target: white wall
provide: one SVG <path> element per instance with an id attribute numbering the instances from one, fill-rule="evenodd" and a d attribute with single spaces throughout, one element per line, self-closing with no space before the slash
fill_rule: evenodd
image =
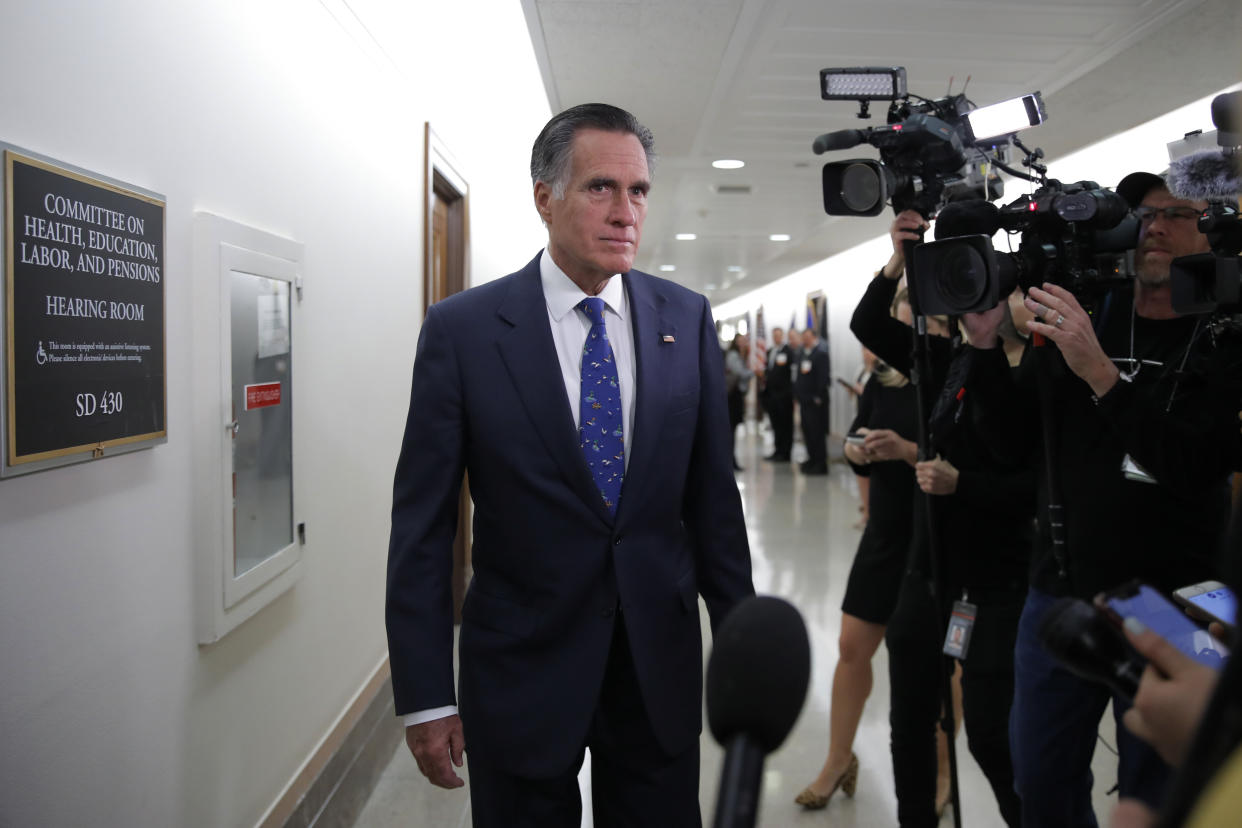
<path id="1" fill-rule="evenodd" d="M 166 195 L 167 444 L 153 449 L 0 481 L 0 826 L 245 826 L 259 819 L 386 653 L 382 612 L 391 477 L 402 429 L 421 306 L 423 121 L 430 120 L 471 184 L 474 282 L 512 271 L 536 252 L 544 235 L 529 201 L 529 143 L 549 114 L 519 4 L 502 0 L 403 4 L 413 48 L 398 68 L 334 20 L 335 0 L 220 0 L 195 4 L 156 0 L 22 0 L 6 5 L 0 35 L 0 140 Z M 196 446 L 209 437 L 191 428 L 198 407 L 215 404 L 217 390 L 195 373 L 192 357 L 192 213 L 203 209 L 304 243 L 306 295 L 299 322 L 300 431 L 316 449 L 294 461 L 307 531 L 304 576 L 292 590 L 213 647 L 197 647 L 193 621 Z"/>

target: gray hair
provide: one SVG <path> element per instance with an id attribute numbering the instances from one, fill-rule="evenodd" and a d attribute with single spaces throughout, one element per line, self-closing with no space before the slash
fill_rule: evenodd
<path id="1" fill-rule="evenodd" d="M 550 186 L 555 198 L 563 199 L 572 166 L 572 140 L 580 129 L 594 129 L 632 134 L 638 139 L 645 152 L 649 175 L 653 172 L 655 159 L 653 134 L 630 113 L 612 105 L 600 103 L 589 103 L 575 106 L 556 115 L 548 122 L 534 142 L 531 158 L 531 170 L 532 184 L 542 182 Z"/>

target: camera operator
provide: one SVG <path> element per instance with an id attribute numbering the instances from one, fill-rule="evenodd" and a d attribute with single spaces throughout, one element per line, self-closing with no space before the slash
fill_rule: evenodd
<path id="1" fill-rule="evenodd" d="M 1030 289 L 1025 304 L 1037 317 L 1028 328 L 1056 345 L 1056 353 L 1029 348 L 1014 384 L 994 338 L 1001 308 L 964 317 L 974 352 L 972 389 L 986 413 L 990 444 L 997 448 L 1020 441 L 1034 467 L 1040 466 L 1036 363 L 1047 357 L 1051 398 L 1051 476 L 1060 484 L 1065 544 L 1058 544 L 1049 517 L 1049 475 L 1039 474 L 1039 537 L 1015 655 L 1016 688 L 1010 730 L 1015 776 L 1025 826 L 1093 825 L 1090 764 L 1100 719 L 1112 694 L 1107 688 L 1075 677 L 1041 647 L 1036 634 L 1040 620 L 1059 595 L 1086 598 L 1135 576 L 1163 592 L 1218 575 L 1215 558 L 1228 510 L 1227 476 L 1238 458 L 1236 424 L 1242 344 L 1232 330 L 1217 330 L 1201 318 L 1177 316 L 1170 303 L 1169 264 L 1175 257 L 1209 250 L 1195 223 L 1204 203 L 1174 198 L 1161 177 L 1140 171 L 1123 178 L 1117 189 L 1141 221 L 1133 286 L 1109 292 L 1092 318 L 1068 289 L 1048 283 Z M 1117 726 L 1120 795 L 1159 805 L 1170 772 L 1157 754 L 1120 724 L 1128 703 L 1112 695 Z"/>
<path id="2" fill-rule="evenodd" d="M 905 575 L 886 636 L 890 657 L 892 748 L 899 821 L 902 826 L 934 825 L 936 772 L 935 724 L 941 710 L 943 632 L 955 601 L 961 599 L 975 607 L 975 620 L 962 672 L 963 707 L 970 750 L 991 784 L 1002 816 L 1011 827 L 1020 824 L 1020 804 L 1015 793 L 1006 731 L 1013 688 L 1012 658 L 1018 620 L 1026 590 L 1034 501 L 1034 482 L 1029 471 L 1006 466 L 984 449 L 984 443 L 973 434 L 976 411 L 969 391 L 959 398 L 950 388 L 951 414 L 932 429 L 939 457 L 916 464 L 918 484 L 935 501 L 939 530 L 940 607 L 932 600 L 926 497 L 915 497 L 914 534 Z M 903 373 L 912 370 L 910 329 L 889 318 L 887 310 L 905 265 L 902 244 L 927 224 L 916 211 L 899 213 L 890 230 L 895 254 L 868 287 L 853 316 L 850 327 L 863 344 Z M 945 382 L 954 348 L 947 338 L 928 337 L 932 375 L 924 380 L 936 389 Z"/>

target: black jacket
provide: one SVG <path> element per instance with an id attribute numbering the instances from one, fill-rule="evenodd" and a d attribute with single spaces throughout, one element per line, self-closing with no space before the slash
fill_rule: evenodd
<path id="1" fill-rule="evenodd" d="M 799 401 L 811 401 L 818 397 L 821 403 L 826 399 L 830 377 L 830 363 L 827 349 L 822 342 L 817 342 L 814 348 L 808 353 L 804 351 L 796 368 L 795 392 Z"/>
<path id="2" fill-rule="evenodd" d="M 954 355 L 949 339 L 928 337 L 931 372 L 932 399 L 942 396 L 949 402 L 931 430 L 933 449 L 960 471 L 955 494 L 928 498 L 915 491 L 911 568 L 930 576 L 926 507 L 933 501 L 940 530 L 943 572 L 949 595 L 961 587 L 1001 591 L 1011 594 L 1024 593 L 1030 553 L 1035 490 L 1032 470 L 992 452 L 980 433 L 981 409 L 970 386 L 959 396 L 960 384 L 946 385 Z M 883 360 L 909 377 L 912 369 L 912 328 L 891 317 L 889 310 L 897 288 L 897 281 L 878 276 L 871 283 L 853 314 L 851 329 L 862 343 Z M 1003 350 L 996 349 L 1004 366 Z"/>

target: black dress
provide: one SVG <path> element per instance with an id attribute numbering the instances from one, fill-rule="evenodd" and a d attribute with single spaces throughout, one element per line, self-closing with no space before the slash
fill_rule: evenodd
<path id="1" fill-rule="evenodd" d="M 869 517 L 850 572 L 842 605 L 842 611 L 870 623 L 887 624 L 895 606 L 910 547 L 913 513 L 914 471 L 905 461 L 893 460 L 861 466 L 851 464 L 858 474 L 870 477 Z M 850 429 L 891 429 L 907 440 L 916 440 L 917 416 L 914 386 L 886 387 L 873 375 L 868 381 L 859 402 L 859 411 Z"/>

